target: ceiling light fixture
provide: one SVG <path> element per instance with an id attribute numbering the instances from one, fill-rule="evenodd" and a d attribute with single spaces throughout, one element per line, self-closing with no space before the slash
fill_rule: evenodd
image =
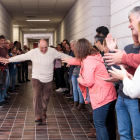
<path id="1" fill-rule="evenodd" d="M 46 29 L 30 29 L 30 31 L 46 31 Z"/>
<path id="2" fill-rule="evenodd" d="M 51 21 L 49 20 L 25 20 L 28 21 Z"/>
<path id="3" fill-rule="evenodd" d="M 35 12 L 33 11 L 34 12 L 28 11 L 24 11 L 24 13 L 37 13 L 39 12 Z"/>
<path id="4" fill-rule="evenodd" d="M 16 27 L 20 25 L 12 25 Z"/>

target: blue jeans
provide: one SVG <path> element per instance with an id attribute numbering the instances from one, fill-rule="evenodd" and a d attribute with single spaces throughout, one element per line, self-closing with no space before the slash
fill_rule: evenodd
<path id="1" fill-rule="evenodd" d="M 4 99 L 7 95 L 7 91 L 9 87 L 10 83 L 10 80 L 9 69 L 4 69 L 7 71 L 6 80 L 6 81 L 2 89 L 2 94 L 1 95 L 2 101 L 6 100 Z"/>
<path id="2" fill-rule="evenodd" d="M 77 79 L 79 76 L 80 75 L 74 76 L 76 75 L 72 75 L 71 80 L 72 80 L 73 92 L 74 101 L 76 102 L 80 101 L 78 102 L 84 104 L 84 100 L 83 96 L 79 87 L 79 85 L 77 81 Z"/>
<path id="3" fill-rule="evenodd" d="M 118 129 L 120 137 L 120 140 L 132 140 L 132 126 L 133 128 L 133 136 L 135 140 L 140 140 L 140 116 L 138 104 L 138 100 L 129 99 L 125 99 L 120 96 L 119 95 L 117 100 L 116 107 L 117 119 L 118 125 Z"/>
<path id="4" fill-rule="evenodd" d="M 10 79 L 12 84 L 12 92 L 16 91 L 15 90 L 16 77 L 16 75 L 10 75 Z"/>
<path id="5" fill-rule="evenodd" d="M 96 131 L 97 136 L 97 140 L 109 140 L 108 131 L 107 132 L 106 122 L 107 116 L 109 109 L 109 108 L 112 103 L 113 102 L 111 102 L 107 104 L 98 108 L 93 110 L 93 120 Z"/>

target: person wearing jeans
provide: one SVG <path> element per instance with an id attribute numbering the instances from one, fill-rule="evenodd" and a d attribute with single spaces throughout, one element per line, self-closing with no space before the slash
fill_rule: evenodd
<path id="1" fill-rule="evenodd" d="M 10 83 L 10 80 L 9 69 L 5 69 L 7 73 L 6 76 L 6 80 L 4 85 L 2 89 L 2 101 L 4 101 L 7 96 L 7 91 L 9 87 Z"/>
<path id="2" fill-rule="evenodd" d="M 109 83 L 105 81 L 104 81 L 100 78 L 108 78 L 110 77 L 108 73 L 104 64 L 104 62 L 100 53 L 92 45 L 87 39 L 83 38 L 77 41 L 76 45 L 74 50 L 75 58 L 64 58 L 63 61 L 64 62 L 68 63 L 70 65 L 77 65 L 81 66 L 79 76 L 77 79 L 79 86 L 84 98 L 86 104 L 87 102 L 88 104 L 87 97 L 87 87 L 88 89 L 91 103 L 93 111 L 93 120 L 95 128 L 97 132 L 97 139 L 100 140 L 109 140 L 109 135 L 107 131 L 106 122 L 108 111 L 110 106 L 117 97 L 116 91 L 114 86 L 113 83 Z"/>
<path id="3" fill-rule="evenodd" d="M 76 106 L 74 106 L 73 110 L 78 109 L 78 110 L 83 108 L 84 100 L 83 96 L 79 87 L 79 82 L 78 84 L 77 78 L 79 78 L 79 72 L 76 74 L 78 75 L 72 74 L 71 81 L 72 79 L 73 93 L 74 101 L 76 104 Z M 79 69 L 80 71 L 80 66 Z"/>
<path id="4" fill-rule="evenodd" d="M 15 91 L 15 87 L 17 72 L 17 64 L 19 64 L 19 62 L 14 62 L 9 64 L 10 74 L 10 78 L 12 85 L 12 92 L 14 95 Z M 10 57 L 13 57 L 17 55 L 17 51 L 16 47 L 13 47 L 12 50 L 12 54 L 11 52 Z"/>

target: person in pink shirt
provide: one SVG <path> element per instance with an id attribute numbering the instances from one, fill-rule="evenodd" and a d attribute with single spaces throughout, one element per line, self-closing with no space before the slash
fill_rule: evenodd
<path id="1" fill-rule="evenodd" d="M 87 40 L 83 38 L 84 39 L 79 39 L 76 45 L 74 50 L 75 58 L 66 58 L 62 59 L 62 61 L 67 63 L 70 65 L 80 65 L 81 67 L 79 77 L 77 80 L 79 84 L 80 89 L 83 95 L 86 104 L 87 103 L 89 102 L 88 98 L 90 95 L 90 101 L 92 106 L 93 112 L 93 120 L 95 127 L 97 135 L 97 139 L 102 140 L 109 140 L 109 138 L 105 122 L 106 122 L 106 119 L 109 108 L 113 101 L 117 99 L 117 96 L 115 88 L 113 84 L 114 83 L 107 82 L 102 80 L 101 78 L 108 78 L 110 77 L 105 67 L 102 57 L 99 52 L 94 49 L 91 43 Z"/>

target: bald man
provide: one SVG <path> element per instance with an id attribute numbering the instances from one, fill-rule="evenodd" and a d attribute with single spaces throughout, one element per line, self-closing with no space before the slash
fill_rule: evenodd
<path id="1" fill-rule="evenodd" d="M 47 107 L 51 93 L 53 76 L 54 62 L 55 59 L 60 59 L 66 57 L 71 57 L 67 55 L 59 52 L 52 48 L 48 47 L 47 42 L 43 39 L 42 38 L 39 42 L 39 47 L 35 49 L 33 49 L 25 54 L 20 55 L 9 59 L 0 58 L 0 62 L 4 63 L 17 62 L 21 61 L 30 60 L 32 61 L 32 67 L 33 65 L 32 72 L 32 83 L 34 91 L 33 108 L 34 106 L 35 116 L 35 122 L 42 122 L 42 118 L 46 118 L 46 115 Z"/>

